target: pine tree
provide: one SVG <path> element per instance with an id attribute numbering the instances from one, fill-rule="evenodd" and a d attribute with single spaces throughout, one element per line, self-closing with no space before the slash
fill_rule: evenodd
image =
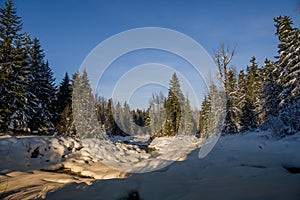
<path id="1" fill-rule="evenodd" d="M 166 99 L 162 92 L 158 93 L 160 94 L 152 94 L 152 96 L 149 104 L 150 104 L 148 111 L 149 115 L 149 123 L 151 135 L 157 135 L 162 132 L 162 129 L 164 124 L 166 120 L 166 114 L 164 106 L 165 108 Z"/>
<path id="2" fill-rule="evenodd" d="M 87 72 L 84 70 L 82 75 L 80 76 L 78 72 L 75 73 L 72 80 L 73 90 L 72 104 L 73 114 L 74 121 L 77 133 L 83 138 L 91 138 L 89 137 L 103 138 L 107 136 L 102 130 L 101 126 L 99 124 L 97 119 L 96 108 L 96 102 L 90 86 Z"/>
<path id="3" fill-rule="evenodd" d="M 203 139 L 212 136 L 218 135 L 223 131 L 224 121 L 226 114 L 226 109 L 227 104 L 226 95 L 225 91 L 223 89 L 219 88 L 212 82 L 209 87 L 209 92 L 207 96 L 205 96 L 203 101 L 201 107 L 198 124 L 198 131 Z"/>
<path id="4" fill-rule="evenodd" d="M 129 104 L 125 101 L 123 105 L 123 108 L 121 108 L 122 115 L 121 128 L 125 133 L 131 135 L 131 134 L 135 134 L 137 133 L 133 133 L 131 129 L 131 125 L 130 108 Z M 143 124 L 142 125 L 143 127 Z"/>
<path id="5" fill-rule="evenodd" d="M 170 82 L 170 86 L 168 96 L 165 107 L 167 117 L 165 125 L 164 134 L 168 136 L 173 136 L 177 134 L 181 125 L 182 119 L 181 120 L 182 114 L 182 112 L 184 104 L 184 97 L 180 88 L 179 80 L 176 74 L 177 73 L 174 73 Z"/>
<path id="6" fill-rule="evenodd" d="M 102 128 L 105 132 L 105 126 L 108 109 L 107 106 L 108 102 L 107 101 L 104 97 L 96 95 L 96 109 L 97 119 L 101 127 L 101 130 Z"/>
<path id="7" fill-rule="evenodd" d="M 237 133 L 238 131 L 238 120 L 237 115 L 238 117 L 236 105 L 237 101 L 236 90 L 237 90 L 236 79 L 236 74 L 235 69 L 232 68 L 228 70 L 227 75 L 227 112 L 225 120 L 224 130 L 222 130 L 226 133 Z"/>
<path id="8" fill-rule="evenodd" d="M 277 64 L 267 59 L 265 61 L 264 67 L 262 68 L 262 72 L 263 82 L 260 96 L 262 108 L 261 111 L 260 116 L 262 123 L 262 128 L 265 128 L 270 126 L 272 127 L 275 122 L 278 115 L 279 103 L 279 95 L 282 90 L 282 86 L 281 85 L 277 83 L 279 77 L 279 73 Z"/>
<path id="9" fill-rule="evenodd" d="M 210 99 L 206 96 L 205 96 L 203 101 L 202 102 L 199 118 L 198 125 L 198 132 L 199 132 L 201 137 L 204 138 L 206 138 L 208 135 L 208 131 L 209 123 L 211 112 L 211 104 Z"/>
<path id="10" fill-rule="evenodd" d="M 29 58 L 30 78 L 29 77 L 30 82 L 27 89 L 30 96 L 28 99 L 31 100 L 30 107 L 32 111 L 31 114 L 30 127 L 32 131 L 37 131 L 40 133 L 51 133 L 54 131 L 55 115 L 55 99 L 56 87 L 54 81 L 53 73 L 49 66 L 48 62 L 45 62 L 44 58 L 45 56 L 42 49 L 38 39 L 34 38 L 32 42 L 32 46 L 29 50 Z"/>
<path id="11" fill-rule="evenodd" d="M 61 113 L 67 105 L 71 105 L 72 101 L 72 88 L 71 81 L 69 77 L 68 73 L 65 73 L 65 75 L 60 84 L 58 90 L 57 95 L 57 99 L 56 108 L 58 113 Z"/>
<path id="12" fill-rule="evenodd" d="M 278 82 L 283 88 L 279 95 L 280 102 L 279 107 L 279 118 L 282 123 L 282 134 L 292 134 L 300 130 L 300 79 L 299 81 L 300 73 L 300 30 L 292 27 L 293 23 L 290 17 L 284 16 L 280 16 L 275 19 L 276 34 L 280 42 L 278 46 L 279 50 L 278 51 L 279 55 L 277 64 L 280 72 Z"/>
<path id="13" fill-rule="evenodd" d="M 194 118 L 193 113 L 188 96 L 185 98 L 183 114 L 182 119 L 182 124 L 180 128 L 180 132 L 181 132 L 187 135 L 194 135 L 196 131 L 197 128 L 196 123 Z"/>
<path id="14" fill-rule="evenodd" d="M 117 103 L 115 107 L 112 99 L 110 99 L 108 100 L 107 109 L 106 120 L 105 125 L 106 133 L 111 136 L 111 135 L 115 135 L 126 136 L 127 134 L 123 132 L 116 121 L 117 120 L 121 121 L 120 118 L 118 118 L 120 115 L 121 106 L 120 103 Z M 115 119 L 115 117 L 117 118 L 119 119 Z"/>
<path id="15" fill-rule="evenodd" d="M 65 76 L 61 82 L 58 90 L 56 104 L 55 106 L 57 115 L 55 120 L 56 128 L 59 134 L 69 135 L 73 135 L 75 134 L 72 111 L 72 87 L 70 79 L 67 72 L 66 72 Z"/>
<path id="16" fill-rule="evenodd" d="M 262 83 L 261 82 L 260 72 L 255 57 L 252 57 L 250 61 L 251 65 L 247 67 L 246 72 L 247 70 L 246 79 L 246 85 L 247 85 L 246 89 L 245 100 L 246 100 L 243 108 L 243 112 L 242 116 L 243 120 L 245 120 L 243 123 L 243 129 L 244 131 L 252 129 L 257 128 L 259 124 L 258 116 L 259 110 L 258 112 L 259 96 L 261 90 L 260 88 Z"/>
<path id="17" fill-rule="evenodd" d="M 130 108 L 127 102 L 125 101 L 122 107 L 119 101 L 114 109 L 115 115 L 116 113 L 115 118 L 116 116 L 115 121 L 116 121 L 118 126 L 120 129 L 120 131 L 121 135 L 126 134 L 130 135 L 131 134 L 135 134 L 135 132 L 132 132 L 131 128 L 130 119 Z"/>
<path id="18" fill-rule="evenodd" d="M 24 48 L 24 34 L 20 33 L 22 29 L 22 25 L 20 17 L 16 13 L 16 9 L 13 4 L 12 0 L 9 0 L 5 3 L 4 8 L 0 8 L 0 79 L 0 91 L 1 95 L 0 104 L 0 111 L 1 115 L 0 120 L 0 131 L 3 132 L 11 131 L 15 132 L 22 131 L 27 128 L 28 118 L 26 104 L 26 79 L 28 75 L 28 67 L 25 59 L 26 55 Z"/>
<path id="19" fill-rule="evenodd" d="M 143 135 L 150 134 L 150 119 L 151 121 L 149 114 L 149 109 L 145 110 L 137 109 L 131 111 L 131 119 L 130 117 L 131 127 L 132 133 L 135 135 Z M 139 126 L 140 128 L 137 127 Z"/>
<path id="20" fill-rule="evenodd" d="M 243 131 L 248 125 L 246 113 L 243 112 L 246 102 L 246 91 L 247 85 L 246 80 L 246 76 L 244 72 L 244 70 L 241 70 L 238 76 L 237 86 L 237 90 L 236 94 L 237 100 L 236 104 L 237 110 L 237 115 L 238 125 L 237 127 L 239 132 Z"/>

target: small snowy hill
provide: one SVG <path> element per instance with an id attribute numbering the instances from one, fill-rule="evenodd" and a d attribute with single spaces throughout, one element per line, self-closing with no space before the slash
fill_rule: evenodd
<path id="1" fill-rule="evenodd" d="M 48 195 L 49 199 L 128 199 L 134 196 L 144 200 L 161 199 L 165 200 L 184 199 L 190 200 L 195 199 L 289 199 L 299 199 L 300 193 L 300 176 L 299 172 L 300 164 L 300 133 L 278 140 L 269 136 L 270 134 L 262 132 L 255 132 L 242 135 L 237 135 L 221 137 L 219 141 L 211 153 L 203 159 L 198 159 L 198 150 L 193 151 L 184 162 L 176 162 L 169 166 L 158 171 L 142 174 L 134 174 L 125 179 L 97 181 L 92 185 L 88 187 L 81 187 L 76 184 L 69 185 L 55 192 Z"/>

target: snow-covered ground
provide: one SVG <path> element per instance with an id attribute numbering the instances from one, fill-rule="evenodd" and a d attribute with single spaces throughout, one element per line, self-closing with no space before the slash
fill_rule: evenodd
<path id="1" fill-rule="evenodd" d="M 92 156 L 88 154 L 86 148 L 82 147 L 82 142 L 71 138 L 59 137 L 35 136 L 22 136 L 18 137 L 4 136 L 0 136 L 0 199 L 21 199 L 44 198 L 47 192 L 56 190 L 70 183 L 82 183 L 89 185 L 96 179 L 124 178 L 128 175 L 124 172 L 112 169 L 99 162 L 95 162 Z"/>
<path id="2" fill-rule="evenodd" d="M 100 162 L 114 169 L 130 173 L 142 173 L 157 170 L 167 166 L 173 162 L 182 159 L 192 150 L 201 145 L 202 139 L 199 139 L 194 136 L 185 136 L 172 137 L 164 137 L 156 138 L 150 143 L 149 137 L 142 138 L 128 137 L 114 137 L 109 140 L 85 139 L 82 142 L 83 146 L 85 149 L 85 154 L 91 156 L 94 162 Z"/>
<path id="3" fill-rule="evenodd" d="M 211 153 L 203 159 L 198 159 L 198 150 L 193 151 L 183 162 L 176 162 L 169 166 L 158 171 L 142 174 L 134 174 L 125 179 L 98 181 L 92 185 L 82 189 L 78 189 L 78 184 L 73 184 L 65 187 L 53 193 L 49 194 L 49 199 L 127 199 L 130 193 L 139 195 L 140 199 L 146 200 L 159 199 L 237 199 L 299 199 L 300 195 L 300 174 L 293 174 L 287 171 L 284 167 L 300 168 L 300 133 L 280 140 L 270 137 L 269 133 L 259 132 L 253 132 L 244 135 L 226 136 L 221 138 Z"/>
<path id="4" fill-rule="evenodd" d="M 247 134 L 221 137 L 217 144 L 206 157 L 199 159 L 199 149 L 192 150 L 199 146 L 201 141 L 191 137 L 183 138 L 173 146 L 174 138 L 161 138 L 154 140 L 150 143 L 147 139 L 135 141 L 134 138 L 112 138 L 108 146 L 91 139 L 80 142 L 69 138 L 42 137 L 0 138 L 0 198 L 11 198 L 20 199 L 37 197 L 51 199 L 125 199 L 134 194 L 144 200 L 151 199 L 261 199 L 300 199 L 300 176 L 299 172 L 300 164 L 300 133 L 279 140 L 270 136 L 269 132 L 252 132 Z M 153 168 L 157 171 L 145 173 L 130 174 L 114 169 L 114 165 L 104 166 L 105 160 L 109 160 L 109 164 L 121 162 L 123 166 L 131 166 L 136 169 L 137 165 L 141 167 L 148 167 L 146 171 Z M 54 169 L 62 166 L 77 172 L 80 176 L 37 171 L 41 169 Z M 167 160 L 174 163 L 162 168 L 156 168 L 155 163 L 161 164 L 162 160 Z M 187 157 L 182 156 L 192 151 Z M 148 145 L 149 150 L 143 149 Z M 146 163 L 151 164 L 150 166 L 143 165 Z"/>

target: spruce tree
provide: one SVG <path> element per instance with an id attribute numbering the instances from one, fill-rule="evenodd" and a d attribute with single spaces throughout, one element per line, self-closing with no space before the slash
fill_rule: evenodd
<path id="1" fill-rule="evenodd" d="M 180 88 L 179 80 L 176 74 L 177 73 L 174 73 L 170 82 L 170 86 L 168 96 L 165 107 L 166 111 L 167 119 L 165 125 L 164 134 L 168 136 L 173 136 L 177 134 L 181 125 L 182 121 L 181 116 L 182 118 L 182 112 L 184 104 L 184 97 Z"/>
<path id="2" fill-rule="evenodd" d="M 237 111 L 237 116 L 238 124 L 237 129 L 238 127 L 238 132 L 240 132 L 244 130 L 248 127 L 247 123 L 247 118 L 246 113 L 243 112 L 246 102 L 246 88 L 247 90 L 246 76 L 244 72 L 244 70 L 241 70 L 238 76 L 237 87 L 236 95 L 237 99 L 236 105 Z"/>
<path id="3" fill-rule="evenodd" d="M 198 125 L 198 131 L 200 135 L 202 138 L 206 138 L 208 135 L 208 130 L 211 112 L 211 104 L 210 99 L 206 96 L 205 96 L 203 101 L 202 102 L 199 118 Z"/>
<path id="4" fill-rule="evenodd" d="M 166 99 L 163 93 L 161 92 L 158 94 L 152 94 L 152 96 L 150 100 L 150 105 L 148 110 L 149 116 L 148 122 L 150 127 L 151 135 L 157 135 L 157 134 L 162 132 L 162 129 L 166 119 L 165 105 Z"/>
<path id="5" fill-rule="evenodd" d="M 6 132 L 10 131 L 14 132 L 23 131 L 27 128 L 28 119 L 29 117 L 27 113 L 28 108 L 26 108 L 26 83 L 28 76 L 28 67 L 25 59 L 26 55 L 24 48 L 24 34 L 21 33 L 22 27 L 22 23 L 20 18 L 17 14 L 12 0 L 9 0 L 5 3 L 4 8 L 0 7 L 0 91 L 1 95 L 0 102 L 0 111 L 1 115 L 0 120 L 0 132 Z"/>
<path id="6" fill-rule="evenodd" d="M 258 115 L 259 111 L 258 110 L 258 104 L 260 104 L 259 100 L 259 96 L 261 88 L 260 88 L 262 83 L 261 82 L 260 71 L 259 71 L 257 62 L 255 57 L 252 57 L 250 61 L 251 65 L 247 67 L 246 72 L 247 70 L 246 78 L 246 82 L 247 88 L 246 86 L 245 102 L 243 110 L 243 116 L 242 118 L 246 121 L 243 124 L 244 130 L 248 130 L 252 129 L 257 128 L 259 124 Z"/>
<path id="7" fill-rule="evenodd" d="M 193 113 L 188 96 L 186 96 L 184 104 L 184 107 L 182 120 L 182 124 L 180 128 L 180 132 L 181 132 L 187 135 L 191 135 L 195 134 L 196 130 L 196 123 L 194 118 Z"/>
<path id="8" fill-rule="evenodd" d="M 277 83 L 279 77 L 279 73 L 277 64 L 267 59 L 266 58 L 265 63 L 262 72 L 263 82 L 260 96 L 262 108 L 261 111 L 260 116 L 262 123 L 262 128 L 266 128 L 270 126 L 272 127 L 274 123 L 276 123 L 276 119 L 278 115 L 279 103 L 279 95 L 282 90 L 282 86 L 281 85 Z"/>
<path id="9" fill-rule="evenodd" d="M 66 73 L 64 77 L 59 86 L 58 93 L 57 92 L 56 106 L 55 104 L 56 112 L 55 125 L 57 130 L 59 134 L 70 135 L 74 135 L 75 133 L 74 127 L 73 125 L 72 104 L 72 87 L 70 79 L 68 75 L 68 73 Z"/>
<path id="10" fill-rule="evenodd" d="M 281 129 L 282 134 L 292 134 L 300 130 L 300 78 L 300 30 L 296 28 L 292 27 L 293 23 L 290 17 L 284 16 L 280 16 L 275 19 L 276 34 L 280 42 L 278 46 L 279 50 L 278 51 L 279 55 L 277 64 L 280 72 L 278 82 L 283 88 L 279 95 L 280 102 L 279 107 L 279 118 L 282 124 Z"/>
<path id="11" fill-rule="evenodd" d="M 237 101 L 236 90 L 237 90 L 236 75 L 235 69 L 232 68 L 228 70 L 227 75 L 227 113 L 225 119 L 224 132 L 227 133 L 237 133 L 238 131 L 238 120 L 237 115 L 238 117 L 236 105 Z"/>
<path id="12" fill-rule="evenodd" d="M 84 70 L 81 76 L 77 71 L 74 75 L 72 81 L 73 90 L 72 97 L 72 104 L 73 116 L 76 129 L 77 133 L 83 138 L 92 138 L 90 137 L 102 138 L 106 137 L 101 127 L 98 122 L 97 118 L 96 109 L 96 102 L 90 86 L 87 72 Z"/>
<path id="13" fill-rule="evenodd" d="M 120 115 L 121 106 L 120 103 L 117 103 L 115 107 L 112 99 L 110 99 L 108 100 L 107 109 L 106 120 L 105 125 L 106 133 L 111 136 L 111 135 L 115 135 L 126 136 L 126 135 L 118 125 L 116 122 L 116 121 L 115 117 L 119 117 Z"/>
<path id="14" fill-rule="evenodd" d="M 45 56 L 38 39 L 34 38 L 32 42 L 32 45 L 29 51 L 29 58 L 30 76 L 30 82 L 28 85 L 28 92 L 31 96 L 30 95 L 32 101 L 31 106 L 33 112 L 31 114 L 30 127 L 32 131 L 36 131 L 40 133 L 51 133 L 54 131 L 55 115 L 55 99 L 56 87 L 54 81 L 53 73 L 48 64 L 44 59 Z"/>

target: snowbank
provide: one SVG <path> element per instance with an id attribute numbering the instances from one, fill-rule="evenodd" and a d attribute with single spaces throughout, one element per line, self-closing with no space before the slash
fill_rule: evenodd
<path id="1" fill-rule="evenodd" d="M 79 142 L 71 138 L 58 137 L 40 136 L 21 136 L 17 137 L 5 136 L 1 136 L 0 139 L 0 161 L 1 159 L 0 168 L 1 171 L 15 171 L 20 170 L 25 171 L 29 170 L 46 169 L 53 169 L 57 168 L 62 167 L 61 163 L 67 155 L 74 153 L 82 148 Z"/>
<path id="2" fill-rule="evenodd" d="M 184 160 L 188 153 L 196 148 L 201 144 L 202 140 L 198 139 L 194 136 L 180 136 L 176 137 L 164 137 L 156 138 L 150 143 L 149 138 L 121 137 L 114 137 L 109 140 L 88 139 L 84 139 L 82 143 L 84 147 L 86 155 L 91 155 L 94 162 L 99 162 L 103 163 L 109 167 L 119 171 L 122 171 L 130 173 L 143 173 L 158 170 L 167 166 L 175 161 Z"/>
<path id="3" fill-rule="evenodd" d="M 123 178 L 127 176 L 126 173 L 115 170 L 108 167 L 103 164 L 94 161 L 92 156 L 86 153 L 87 151 L 82 147 L 81 142 L 72 138 L 41 136 L 30 136 L 26 137 L 22 136 L 17 137 L 5 136 L 0 136 L 0 199 L 23 199 L 44 198 L 48 192 L 52 191 L 71 183 L 79 183 L 90 184 L 96 179 L 102 179 Z"/>
<path id="4" fill-rule="evenodd" d="M 300 174 L 292 174 L 284 167 L 288 166 L 300 169 L 300 133 L 280 140 L 270 137 L 270 134 L 265 132 L 253 132 L 243 135 L 238 135 L 221 137 L 219 141 L 211 153 L 203 159 L 198 158 L 199 153 L 197 149 L 189 155 L 184 162 L 175 162 L 171 165 L 158 171 L 142 174 L 134 174 L 127 179 L 99 181 L 84 189 L 77 189 L 78 185 L 73 184 L 63 188 L 53 193 L 49 194 L 49 199 L 127 199 L 130 193 L 135 192 L 142 200 L 162 199 L 166 200 L 181 199 L 259 199 L 284 199 L 295 200 L 299 199 L 300 193 Z M 160 144 L 154 147 L 159 148 Z"/>

